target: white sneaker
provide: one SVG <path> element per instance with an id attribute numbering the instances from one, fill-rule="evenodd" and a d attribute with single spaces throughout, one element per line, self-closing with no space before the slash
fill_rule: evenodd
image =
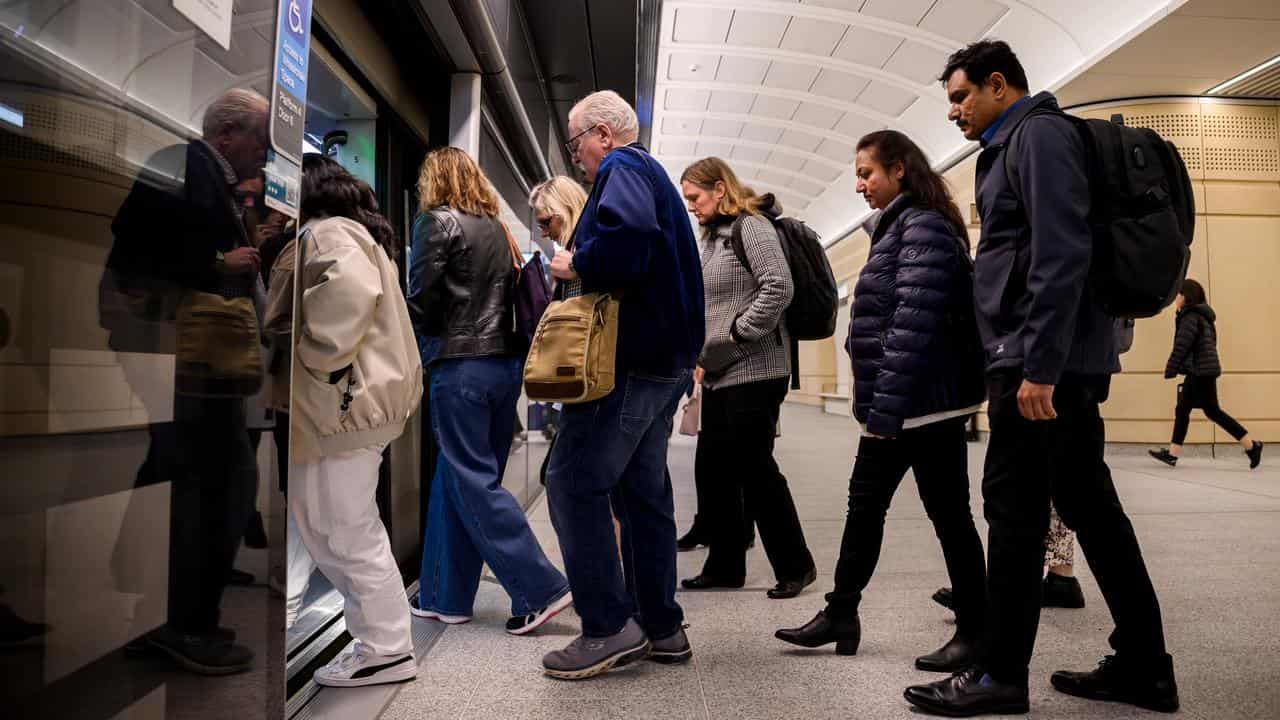
<path id="1" fill-rule="evenodd" d="M 472 621 L 472 616 L 460 615 L 447 615 L 430 610 L 425 610 L 418 607 L 418 600 L 415 596 L 409 603 L 411 612 L 413 616 L 429 619 L 433 619 L 447 624 L 454 625 L 464 624 Z"/>
<path id="2" fill-rule="evenodd" d="M 417 674 L 417 665 L 413 653 L 395 656 L 381 656 L 370 653 L 362 643 L 357 643 L 353 649 L 340 655 L 328 664 L 316 670 L 313 676 L 317 684 L 330 687 L 355 687 L 379 684 L 413 681 Z"/>
<path id="3" fill-rule="evenodd" d="M 530 633 L 559 613 L 573 604 L 573 599 L 571 593 L 567 592 L 547 607 L 535 611 L 525 616 L 518 616 L 510 618 L 506 624 L 506 630 L 509 634 L 522 635 Z"/>

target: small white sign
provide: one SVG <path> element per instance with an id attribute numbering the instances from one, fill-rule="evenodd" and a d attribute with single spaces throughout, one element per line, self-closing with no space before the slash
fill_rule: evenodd
<path id="1" fill-rule="evenodd" d="M 173 0 L 173 8 L 183 14 L 196 26 L 226 50 L 230 50 L 233 9 L 233 0 Z"/>

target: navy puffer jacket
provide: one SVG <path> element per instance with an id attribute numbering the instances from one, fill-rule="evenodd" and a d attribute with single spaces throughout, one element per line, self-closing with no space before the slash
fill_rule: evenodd
<path id="1" fill-rule="evenodd" d="M 939 212 L 914 207 L 910 195 L 900 195 L 883 213 L 873 234 L 868 258 L 855 285 L 851 323 L 846 346 L 852 361 L 855 385 L 854 415 L 874 435 L 896 436 L 911 419 L 974 407 L 984 400 L 983 355 L 974 316 L 971 260 L 962 241 Z"/>

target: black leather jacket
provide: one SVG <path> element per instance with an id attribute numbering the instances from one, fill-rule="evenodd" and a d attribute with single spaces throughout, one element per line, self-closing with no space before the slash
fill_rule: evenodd
<path id="1" fill-rule="evenodd" d="M 438 359 L 514 355 L 519 349 L 513 333 L 512 303 L 516 273 L 503 226 L 495 219 L 471 216 L 443 205 L 419 214 L 414 223 L 408 283 L 408 306 L 420 347 L 438 347 L 433 357 L 423 357 L 424 364 Z M 438 342 L 424 343 L 425 338 L 437 338 Z"/>

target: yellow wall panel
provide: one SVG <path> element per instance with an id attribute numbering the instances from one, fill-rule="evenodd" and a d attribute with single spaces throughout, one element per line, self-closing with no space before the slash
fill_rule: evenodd
<path id="1" fill-rule="evenodd" d="M 1219 350 L 1225 370 L 1280 372 L 1280 323 L 1280 289 L 1276 286 L 1280 273 L 1280 217 L 1210 216 L 1208 220 L 1210 243 L 1210 303 L 1218 315 Z"/>
<path id="2" fill-rule="evenodd" d="M 1197 210 L 1209 214 L 1218 214 L 1254 216 L 1258 215 L 1271 216 L 1280 215 L 1280 182 L 1248 182 L 1216 181 L 1208 184 L 1206 197 L 1197 192 Z"/>

